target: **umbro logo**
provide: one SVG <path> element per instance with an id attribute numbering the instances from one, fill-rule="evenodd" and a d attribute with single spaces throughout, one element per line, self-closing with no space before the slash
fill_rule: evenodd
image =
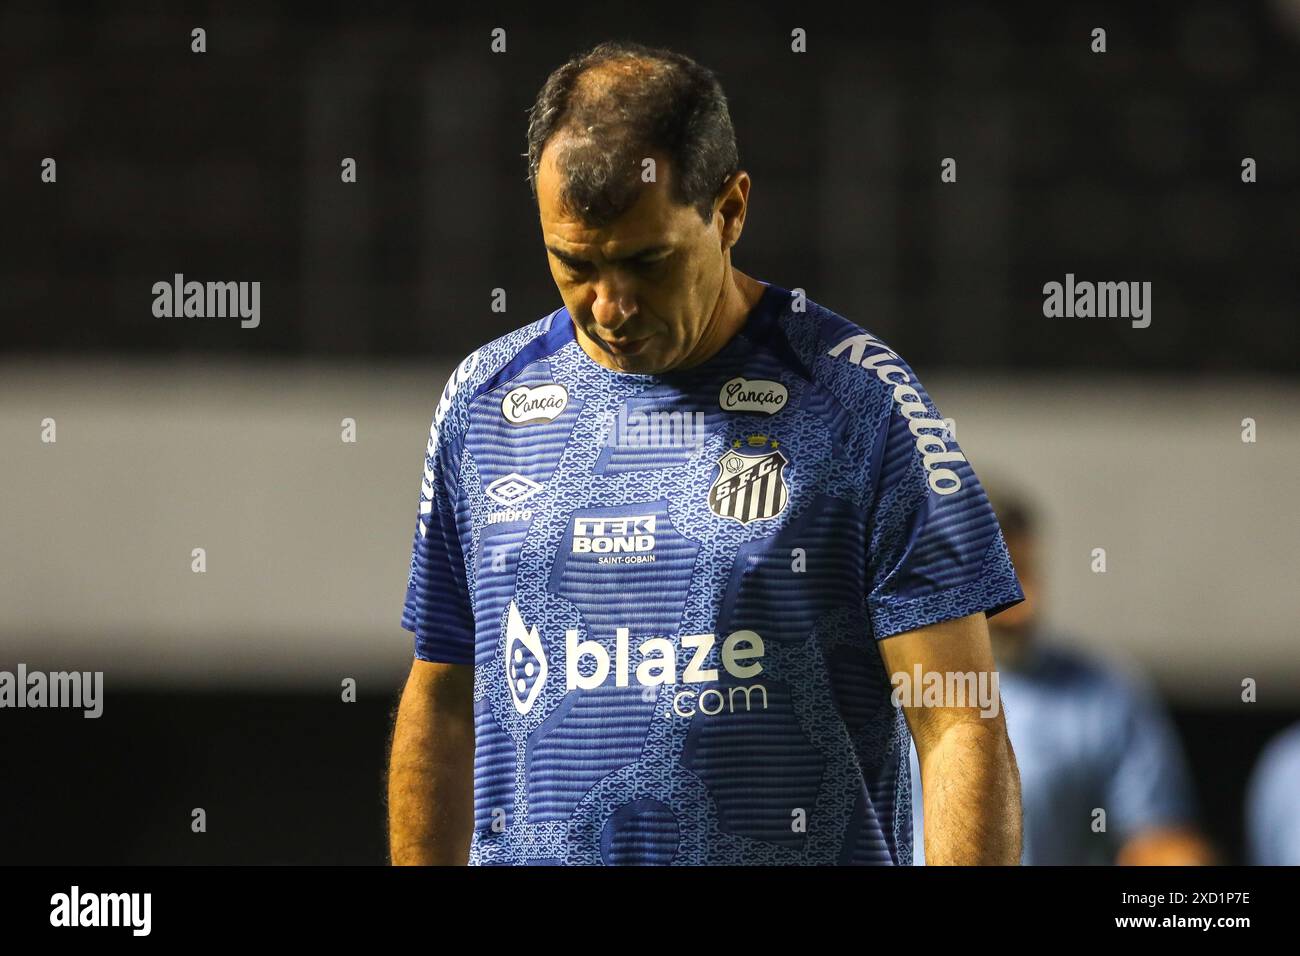
<path id="1" fill-rule="evenodd" d="M 503 505 L 512 506 L 520 503 L 530 498 L 542 489 L 542 485 L 518 473 L 511 473 L 491 482 L 485 489 L 487 495 L 495 501 Z"/>

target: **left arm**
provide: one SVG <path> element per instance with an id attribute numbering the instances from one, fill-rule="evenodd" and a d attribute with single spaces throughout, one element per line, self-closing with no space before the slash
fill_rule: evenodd
<path id="1" fill-rule="evenodd" d="M 923 675 L 938 674 L 949 687 L 948 674 L 975 675 L 975 686 L 993 689 L 989 716 L 979 702 L 967 700 L 964 707 L 946 699 L 943 706 L 921 706 L 916 698 L 902 707 L 916 744 L 923 784 L 926 865 L 1015 865 L 1020 862 L 1022 833 L 1020 779 L 1002 711 L 985 615 L 981 612 L 892 636 L 879 642 L 880 654 L 893 683 L 895 674 L 905 674 L 910 681 L 918 664 Z"/>

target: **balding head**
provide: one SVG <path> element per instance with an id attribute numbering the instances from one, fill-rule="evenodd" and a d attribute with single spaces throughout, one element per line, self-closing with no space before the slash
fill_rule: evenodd
<path id="1" fill-rule="evenodd" d="M 563 182 L 562 201 L 574 214 L 596 228 L 610 224 L 639 201 L 647 158 L 667 161 L 672 166 L 672 201 L 692 207 L 704 223 L 710 222 L 717 193 L 739 167 L 735 138 L 725 97 L 713 73 L 682 55 L 633 43 L 604 43 L 562 65 L 548 77 L 530 113 L 528 133 L 529 182 L 535 197 L 543 150 L 549 145 Z"/>

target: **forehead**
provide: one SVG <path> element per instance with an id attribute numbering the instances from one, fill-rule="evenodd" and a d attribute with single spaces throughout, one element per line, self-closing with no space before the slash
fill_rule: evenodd
<path id="1" fill-rule="evenodd" d="M 672 198 L 672 174 L 667 156 L 654 155 L 656 181 L 642 184 L 637 200 L 622 216 L 605 226 L 593 227 L 563 205 L 564 176 L 556 166 L 556 140 L 551 140 L 543 150 L 538 166 L 537 189 L 540 219 L 546 240 L 572 245 L 670 243 L 686 234 L 692 216 L 699 223 L 699 215 L 689 206 L 676 203 Z"/>

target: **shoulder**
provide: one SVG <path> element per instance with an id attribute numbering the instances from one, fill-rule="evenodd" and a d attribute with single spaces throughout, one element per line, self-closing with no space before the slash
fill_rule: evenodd
<path id="1" fill-rule="evenodd" d="M 1272 777 L 1283 778 L 1295 781 L 1300 779 L 1300 722 L 1279 733 L 1268 742 L 1260 756 L 1256 773 L 1258 779 L 1262 780 Z"/>
<path id="2" fill-rule="evenodd" d="M 1269 740 L 1258 758 L 1249 778 L 1246 797 L 1246 815 L 1251 847 L 1251 862 L 1264 865 L 1291 865 L 1300 859 L 1300 815 L 1295 812 L 1296 792 L 1300 785 L 1300 723 L 1295 723 Z"/>
<path id="3" fill-rule="evenodd" d="M 462 358 L 452 371 L 437 403 L 430 431 L 430 446 L 435 448 L 440 441 L 458 441 L 463 435 L 468 419 L 467 409 L 475 397 L 514 374 L 523 367 L 556 350 L 572 338 L 566 311 L 561 307 L 544 317 L 493 339 Z"/>
<path id="4" fill-rule="evenodd" d="M 1255 853 L 1260 862 L 1282 862 L 1277 858 L 1282 852 L 1276 841 L 1278 827 L 1292 827 L 1300 817 L 1294 813 L 1295 793 L 1300 784 L 1300 721 L 1280 732 L 1269 740 L 1258 757 L 1250 775 L 1247 787 L 1247 815 L 1255 834 Z"/>
<path id="5" fill-rule="evenodd" d="M 1038 671 L 1060 686 L 1067 686 L 1080 696 L 1090 698 L 1111 717 L 1120 720 L 1136 711 L 1162 710 L 1161 697 L 1155 686 L 1135 662 L 1113 651 L 1104 652 L 1070 645 L 1048 638 L 1040 649 Z"/>
<path id="6" fill-rule="evenodd" d="M 796 288 L 782 310 L 782 328 L 789 343 L 802 362 L 817 393 L 831 396 L 845 414 L 845 438 L 862 448 L 875 450 L 867 455 L 879 480 L 892 481 L 919 462 L 930 490 L 945 498 L 977 483 L 951 429 L 908 362 L 882 338 L 869 329 L 803 296 Z M 961 496 L 951 501 L 984 501 L 982 492 L 974 499 Z"/>
<path id="7" fill-rule="evenodd" d="M 782 310 L 780 322 L 782 330 L 815 384 L 827 391 L 849 410 L 859 415 L 874 411 L 881 413 L 892 403 L 930 406 L 930 402 L 909 363 L 891 346 L 871 330 L 808 298 L 802 290 L 797 288 L 789 292 L 789 300 Z M 919 416 L 920 408 L 913 408 L 911 417 Z"/>
<path id="8" fill-rule="evenodd" d="M 1036 638 L 1040 645 L 1035 649 L 1034 672 L 1055 683 L 1077 685 L 1104 689 L 1116 686 L 1118 669 L 1101 655 L 1066 642 L 1052 635 Z"/>

